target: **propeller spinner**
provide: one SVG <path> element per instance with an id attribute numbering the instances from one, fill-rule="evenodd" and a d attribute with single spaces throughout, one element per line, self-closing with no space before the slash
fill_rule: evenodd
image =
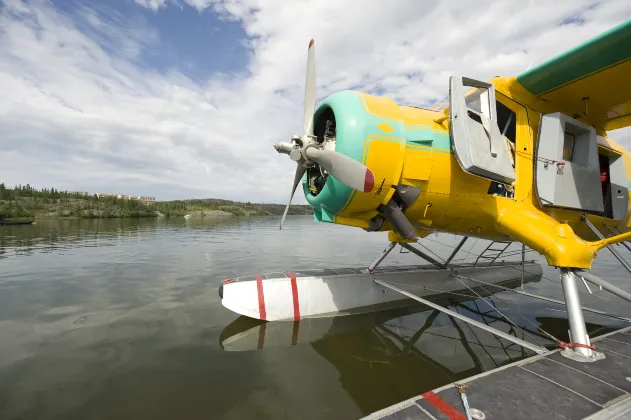
<path id="1" fill-rule="evenodd" d="M 302 137 L 294 136 L 290 143 L 277 141 L 274 146 L 278 153 L 288 154 L 292 160 L 296 161 L 297 165 L 291 194 L 280 223 L 281 230 L 296 189 L 307 169 L 317 164 L 340 182 L 358 191 L 367 192 L 372 191 L 374 184 L 374 175 L 365 165 L 343 154 L 332 150 L 324 149 L 323 144 L 319 143 L 314 135 L 314 116 L 316 95 L 315 66 L 315 49 L 313 40 L 309 42 L 305 90 L 304 115 L 304 133 Z"/>

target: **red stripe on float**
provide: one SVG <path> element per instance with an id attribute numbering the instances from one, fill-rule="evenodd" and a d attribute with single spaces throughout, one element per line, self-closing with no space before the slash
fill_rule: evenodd
<path id="1" fill-rule="evenodd" d="M 257 285 L 258 299 L 259 311 L 260 319 L 262 320 L 266 320 L 266 309 L 264 295 L 262 280 L 262 279 L 259 275 L 255 275 Z"/>
<path id="2" fill-rule="evenodd" d="M 296 321 L 300 320 L 300 311 L 298 293 L 297 283 L 296 278 L 294 274 L 290 272 L 285 272 L 285 273 L 289 278 L 290 276 L 291 284 L 293 301 L 294 313 L 294 320 Z"/>
<path id="3" fill-rule="evenodd" d="M 430 391 L 421 395 L 422 397 L 435 407 L 452 420 L 466 420 L 466 417 L 460 412 L 432 391 Z"/>
<path id="4" fill-rule="evenodd" d="M 311 38 L 309 45 L 309 49 L 313 46 L 314 42 L 313 38 L 312 40 Z"/>

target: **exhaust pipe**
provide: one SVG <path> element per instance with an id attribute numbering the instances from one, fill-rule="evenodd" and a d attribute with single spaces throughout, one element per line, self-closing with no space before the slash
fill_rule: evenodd
<path id="1" fill-rule="evenodd" d="M 382 211 L 386 220 L 388 220 L 393 226 L 396 232 L 403 238 L 409 240 L 417 239 L 418 236 L 415 228 L 395 201 L 391 199 L 385 206 L 383 205 L 380 206 L 380 211 Z"/>

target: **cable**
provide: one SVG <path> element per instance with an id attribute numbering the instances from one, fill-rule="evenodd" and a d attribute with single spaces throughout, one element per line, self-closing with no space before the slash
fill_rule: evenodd
<path id="1" fill-rule="evenodd" d="M 526 334 L 539 346 L 544 347 L 538 341 L 534 339 L 531 335 L 518 325 L 509 318 L 495 306 L 488 302 L 485 298 L 481 296 L 470 287 L 457 277 L 461 276 L 453 276 L 458 281 L 464 286 L 470 290 L 474 293 L 488 305 L 506 319 L 507 321 Z M 536 326 L 520 314 L 517 311 L 513 310 L 517 315 L 523 318 L 528 322 L 534 327 L 550 337 L 557 343 L 560 341 L 550 334 Z M 506 302 L 503 302 L 499 297 L 495 296 L 498 300 L 506 305 Z M 485 292 L 490 293 L 485 288 L 481 286 L 481 287 Z"/>
<path id="2" fill-rule="evenodd" d="M 407 283 L 401 283 L 394 281 L 387 282 L 394 285 L 402 285 L 411 288 L 417 287 L 419 288 L 421 287 L 427 290 L 446 294 L 451 295 L 469 298 L 469 300 L 475 300 L 482 297 L 478 295 L 472 295 L 455 292 L 451 291 L 447 291 L 433 288 L 421 285 L 410 285 Z M 479 313 L 480 316 L 484 317 L 483 313 Z M 519 328 L 523 331 L 526 332 L 523 328 Z M 470 311 L 474 311 L 473 310 L 467 307 Z M 506 302 L 501 302 L 506 305 Z M 484 290 L 488 293 L 488 290 Z M 495 307 L 492 308 L 496 309 Z"/>
<path id="3" fill-rule="evenodd" d="M 445 259 L 441 257 L 435 253 L 430 249 L 428 248 L 418 241 L 417 242 L 418 246 L 419 245 L 428 251 L 444 263 Z"/>

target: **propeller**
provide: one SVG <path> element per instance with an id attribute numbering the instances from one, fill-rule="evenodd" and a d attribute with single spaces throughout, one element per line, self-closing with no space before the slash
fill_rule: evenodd
<path id="1" fill-rule="evenodd" d="M 278 153 L 288 154 L 297 164 L 292 190 L 280 224 L 281 230 L 297 187 L 307 169 L 317 164 L 342 183 L 358 191 L 367 192 L 372 191 L 374 184 L 374 175 L 365 165 L 345 155 L 335 151 L 323 148 L 314 135 L 314 116 L 316 96 L 316 89 L 315 52 L 314 39 L 309 42 L 305 88 L 304 115 L 304 133 L 302 137 L 294 136 L 290 143 L 277 141 L 274 146 Z"/>

